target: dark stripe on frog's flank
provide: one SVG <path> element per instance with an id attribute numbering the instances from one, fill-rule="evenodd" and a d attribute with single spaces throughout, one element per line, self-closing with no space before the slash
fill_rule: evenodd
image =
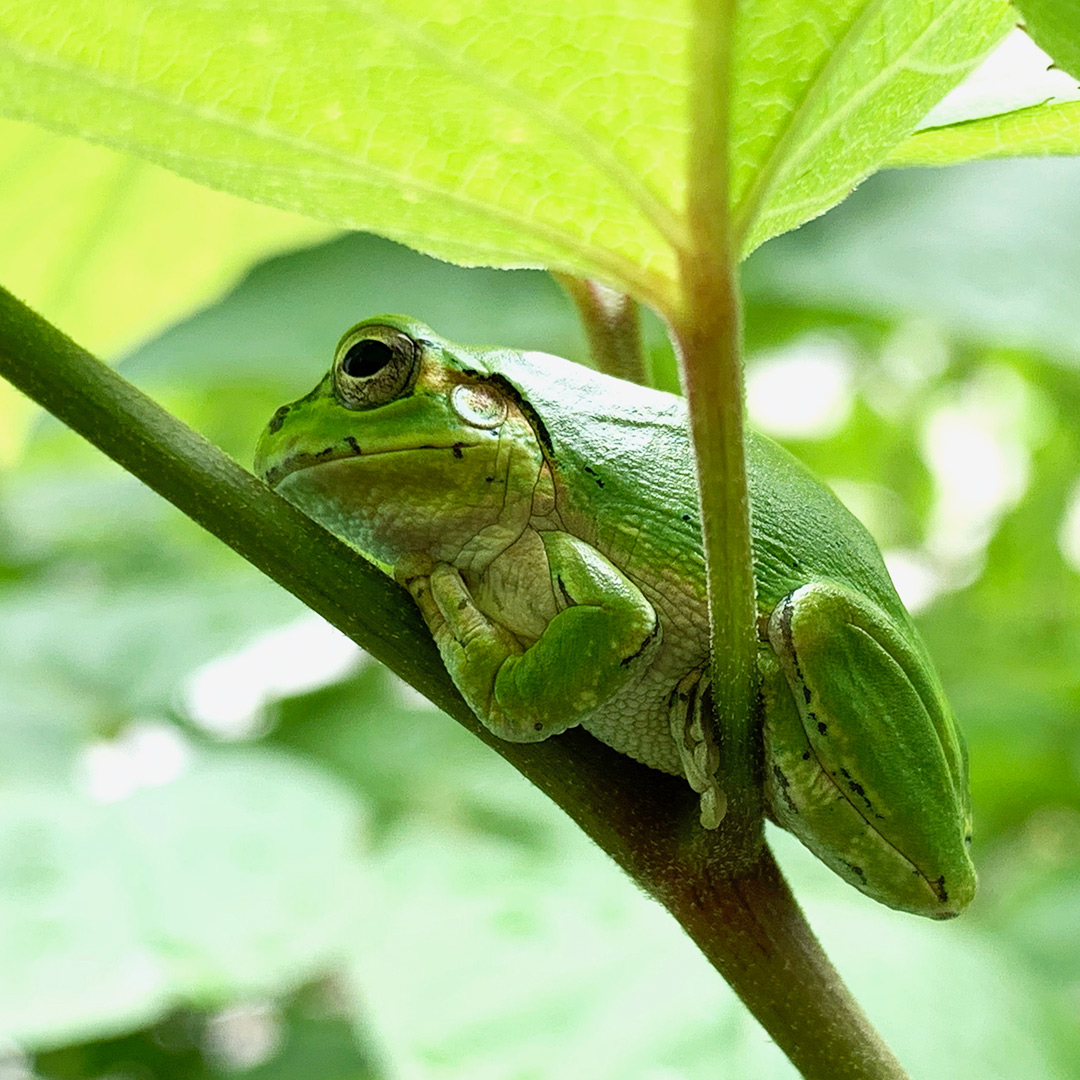
<path id="1" fill-rule="evenodd" d="M 784 641 L 796 676 L 803 691 L 805 703 L 809 706 L 811 699 L 811 693 L 801 670 L 793 639 L 792 623 L 794 611 L 794 605 L 790 595 L 783 599 L 780 620 L 780 626 Z M 807 715 L 810 719 L 814 719 L 813 713 L 808 711 Z"/>
<path id="2" fill-rule="evenodd" d="M 498 388 L 500 392 L 516 404 L 532 428 L 547 459 L 553 462 L 556 457 L 553 443 L 545 423 L 539 414 L 518 389 L 507 377 L 497 372 L 488 373 L 472 369 L 465 369 L 463 373 L 485 381 Z"/>
<path id="3" fill-rule="evenodd" d="M 863 785 L 851 777 L 851 775 L 846 768 L 841 767 L 840 772 L 847 782 L 850 789 L 852 791 L 864 801 L 868 810 L 873 810 L 873 805 L 870 799 L 866 795 Z"/>
<path id="4" fill-rule="evenodd" d="M 570 595 L 560 575 L 556 575 L 556 583 L 558 584 L 560 591 L 567 606 L 570 607 L 577 606 L 575 602 Z"/>

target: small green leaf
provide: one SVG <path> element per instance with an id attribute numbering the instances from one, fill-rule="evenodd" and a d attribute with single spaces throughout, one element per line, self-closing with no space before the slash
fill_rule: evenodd
<path id="1" fill-rule="evenodd" d="M 1026 30 L 1039 46 L 1052 56 L 1056 64 L 1080 80 L 1080 0 L 1014 0 L 1016 6 L 1024 17 Z"/>
<path id="2" fill-rule="evenodd" d="M 888 166 L 941 166 L 981 159 L 1044 155 L 1074 155 L 1080 152 L 1080 100 L 1043 104 L 965 122 L 920 130 L 893 149 L 884 163 Z"/>
<path id="3" fill-rule="evenodd" d="M 881 162 L 892 147 L 1003 37 L 1013 20 L 1006 5 L 992 0 L 956 0 L 952 2 L 878 0 L 808 5 L 800 0 L 779 3 L 746 4 L 737 49 L 735 81 L 740 90 L 733 112 L 733 213 L 737 239 L 744 255 L 768 238 L 796 227 L 840 201 Z"/>

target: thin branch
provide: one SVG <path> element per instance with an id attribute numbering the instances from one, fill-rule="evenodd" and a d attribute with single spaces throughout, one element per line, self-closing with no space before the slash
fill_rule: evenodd
<path id="1" fill-rule="evenodd" d="M 639 765 L 577 729 L 536 745 L 504 743 L 482 727 L 454 689 L 425 628 L 406 594 L 354 552 L 0 288 L 0 374 L 332 622 L 499 753 L 556 802 L 646 891 L 666 905 L 808 1080 L 903 1080 L 903 1074 L 833 970 L 759 837 L 753 859 L 733 862 L 727 855 L 733 823 L 724 822 L 719 837 L 698 827 L 697 798 L 682 780 Z"/>
<path id="2" fill-rule="evenodd" d="M 554 271 L 553 276 L 575 304 L 588 339 L 591 357 L 598 370 L 645 386 L 651 385 L 649 365 L 643 347 L 639 309 L 635 300 L 598 282 Z"/>

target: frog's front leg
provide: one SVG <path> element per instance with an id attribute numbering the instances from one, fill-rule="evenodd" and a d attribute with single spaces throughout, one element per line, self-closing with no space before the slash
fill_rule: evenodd
<path id="1" fill-rule="evenodd" d="M 486 727 L 499 737 L 514 742 L 540 741 L 578 724 L 633 679 L 650 660 L 661 639 L 660 623 L 652 606 L 637 587 L 599 552 L 573 535 L 557 531 L 541 532 L 557 611 L 534 644 L 525 649 L 510 631 L 481 612 L 456 567 L 439 562 L 425 575 L 406 559 L 395 574 L 415 599 L 435 639 L 444 662 L 459 691 Z"/>

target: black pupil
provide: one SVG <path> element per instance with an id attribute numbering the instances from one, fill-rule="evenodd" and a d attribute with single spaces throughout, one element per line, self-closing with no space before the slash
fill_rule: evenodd
<path id="1" fill-rule="evenodd" d="M 344 355 L 341 368 L 346 375 L 356 378 L 370 377 L 384 368 L 393 358 L 393 351 L 389 345 L 377 339 L 366 339 L 353 344 Z"/>

